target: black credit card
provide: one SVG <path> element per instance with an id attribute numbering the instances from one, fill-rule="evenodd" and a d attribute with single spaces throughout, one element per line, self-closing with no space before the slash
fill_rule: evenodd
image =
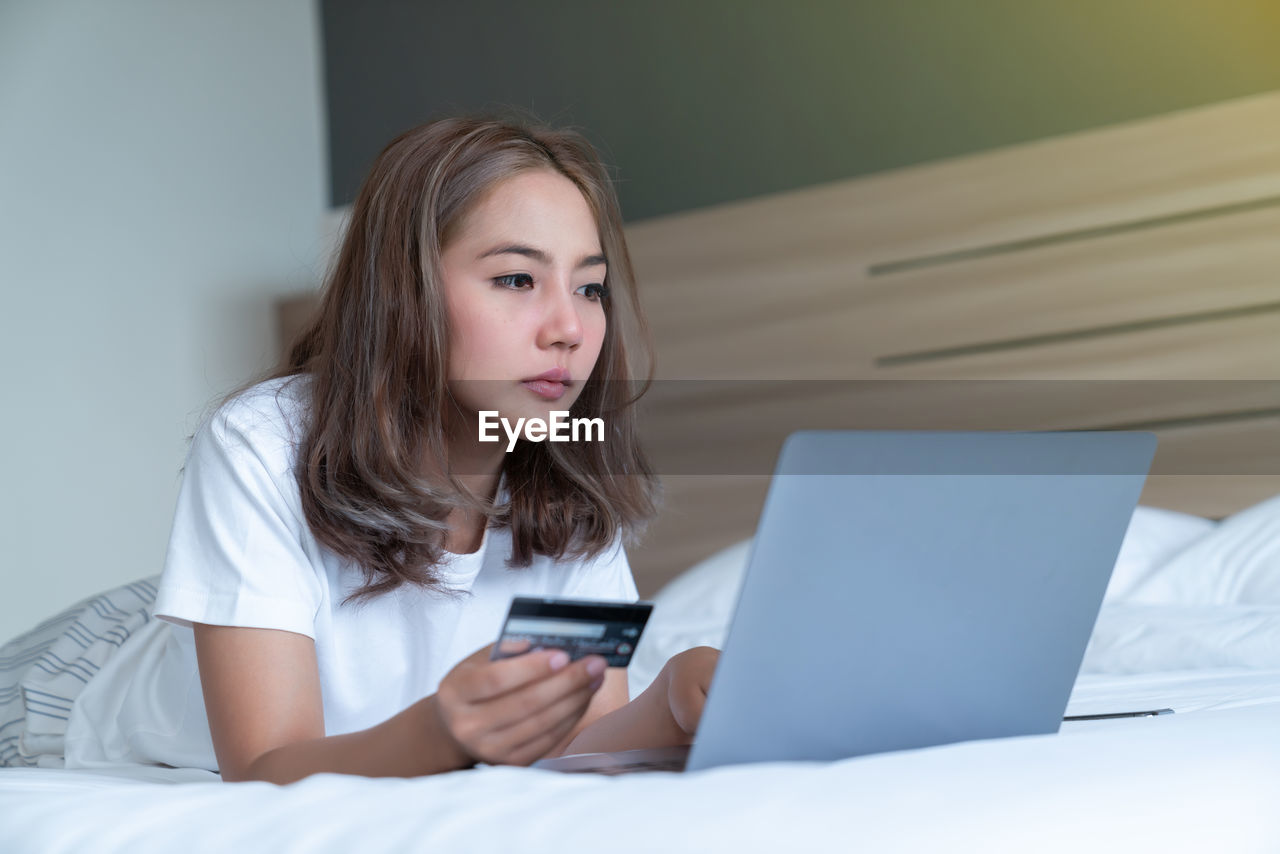
<path id="1" fill-rule="evenodd" d="M 494 647 L 491 660 L 513 657 L 537 649 L 560 649 L 569 654 L 571 661 L 593 654 L 604 656 L 610 667 L 627 667 L 653 608 L 652 602 L 629 603 L 587 600 L 523 597 L 514 597 L 499 640 Z"/>

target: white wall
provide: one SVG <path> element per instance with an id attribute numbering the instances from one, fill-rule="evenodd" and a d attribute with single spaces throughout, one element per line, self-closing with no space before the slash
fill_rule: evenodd
<path id="1" fill-rule="evenodd" d="M 2 0 L 0 8 L 0 361 L 4 397 L 0 409 L 0 643 L 92 592 L 160 572 L 187 439 L 207 403 L 274 359 L 273 297 L 317 285 L 327 208 L 318 13 L 310 0 L 221 0 L 197 3 L 133 0 Z"/>

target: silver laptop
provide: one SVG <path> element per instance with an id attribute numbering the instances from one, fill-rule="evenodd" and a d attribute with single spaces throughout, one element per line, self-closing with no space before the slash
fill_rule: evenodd
<path id="1" fill-rule="evenodd" d="M 1057 732 L 1123 538 L 1155 452 L 1155 436 L 1143 433 L 1091 432 L 1022 433 L 868 432 L 799 432 L 785 441 L 762 513 L 737 605 L 693 746 L 570 756 L 540 761 L 534 767 L 565 771 L 697 770 L 730 764 L 784 760 L 828 760 L 970 740 Z"/>

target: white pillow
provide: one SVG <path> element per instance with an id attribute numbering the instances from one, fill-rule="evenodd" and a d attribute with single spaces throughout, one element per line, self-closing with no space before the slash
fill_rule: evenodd
<path id="1" fill-rule="evenodd" d="M 1251 606 L 1280 606 L 1280 495 L 1226 518 L 1208 535 L 1194 541 L 1135 582 L 1126 595 L 1129 602 L 1141 604 L 1193 605 L 1232 604 Z"/>
<path id="2" fill-rule="evenodd" d="M 1214 521 L 1197 516 L 1159 508 L 1137 506 L 1125 535 L 1105 598 L 1109 603 L 1131 599 L 1133 589 L 1157 572 L 1164 562 L 1175 554 L 1214 531 L 1217 525 Z"/>

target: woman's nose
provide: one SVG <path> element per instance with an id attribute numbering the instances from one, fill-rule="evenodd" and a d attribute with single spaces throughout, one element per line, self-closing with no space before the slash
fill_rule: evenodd
<path id="1" fill-rule="evenodd" d="M 577 347 L 583 340 L 583 325 L 579 307 L 573 293 L 567 288 L 549 288 L 543 290 L 548 296 L 538 342 L 541 347 L 563 346 L 571 349 Z"/>

